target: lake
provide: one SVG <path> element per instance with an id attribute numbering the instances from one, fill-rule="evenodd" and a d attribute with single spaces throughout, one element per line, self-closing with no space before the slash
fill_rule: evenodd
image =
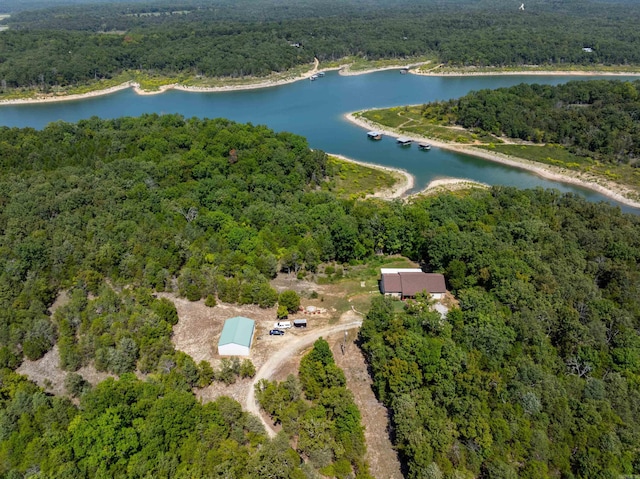
<path id="1" fill-rule="evenodd" d="M 225 117 L 235 121 L 266 125 L 277 131 L 289 131 L 307 137 L 310 147 L 362 161 L 404 169 L 415 176 L 415 190 L 423 189 L 431 180 L 448 177 L 465 178 L 493 185 L 507 185 L 522 188 L 542 187 L 577 193 L 592 201 L 607 201 L 618 204 L 595 192 L 574 186 L 543 179 L 527 171 L 436 148 L 428 152 L 419 151 L 416 147 L 399 148 L 392 137 L 374 143 L 366 138 L 366 131 L 346 121 L 343 114 L 364 109 L 423 103 L 459 97 L 473 90 L 503 87 L 524 83 L 560 84 L 571 80 L 592 79 L 597 77 L 559 76 L 531 76 L 521 75 L 489 76 L 433 77 L 399 74 L 398 69 L 354 76 L 342 76 L 333 71 L 315 81 L 303 80 L 294 83 L 262 89 L 214 93 L 171 91 L 156 95 L 138 95 L 130 89 L 103 96 L 74 101 L 25 105 L 0 105 L 0 125 L 42 128 L 49 122 L 61 120 L 71 122 L 94 116 L 105 118 L 140 115 L 144 113 L 179 113 L 186 117 Z M 623 211 L 639 213 L 636 209 L 620 205 Z"/>

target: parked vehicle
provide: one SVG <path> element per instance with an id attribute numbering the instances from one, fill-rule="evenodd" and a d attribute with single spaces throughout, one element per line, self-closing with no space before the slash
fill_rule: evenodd
<path id="1" fill-rule="evenodd" d="M 270 336 L 271 335 L 284 335 L 285 333 L 285 331 L 278 329 L 273 329 L 269 331 Z"/>
<path id="2" fill-rule="evenodd" d="M 274 324 L 274 328 L 281 329 L 288 329 L 292 327 L 292 323 L 289 321 L 279 321 Z"/>
<path id="3" fill-rule="evenodd" d="M 294 327 L 301 328 L 306 328 L 307 326 L 307 320 L 305 319 L 297 319 L 293 321 L 293 323 Z"/>

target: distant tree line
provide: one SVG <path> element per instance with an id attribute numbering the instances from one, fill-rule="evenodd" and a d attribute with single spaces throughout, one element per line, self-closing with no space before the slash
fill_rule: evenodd
<path id="1" fill-rule="evenodd" d="M 528 141 L 561 144 L 573 153 L 606 162 L 637 165 L 640 158 L 640 81 L 591 80 L 587 81 L 574 81 L 558 86 L 521 84 L 512 87 L 472 92 L 462 98 L 426 105 L 422 115 L 442 123 L 456 124 L 471 129 Z"/>
<path id="2" fill-rule="evenodd" d="M 490 2 L 441 4 L 400 2 L 391 5 L 369 4 L 302 2 L 294 6 L 275 5 L 271 2 L 245 4 L 244 8 L 223 2 L 218 8 L 197 4 L 148 6 L 117 4 L 104 6 L 74 7 L 18 13 L 7 20 L 12 28 L 0 34 L 0 76 L 4 89 L 33 88 L 45 91 L 53 87 L 83 84 L 131 70 L 160 74 L 217 77 L 261 76 L 309 63 L 316 57 L 322 61 L 335 60 L 352 55 L 369 59 L 394 58 L 429 55 L 441 62 L 452 65 L 491 65 L 495 66 L 593 64 L 621 65 L 640 64 L 640 34 L 636 26 L 640 21 L 640 8 L 635 4 L 606 4 L 591 2 L 561 6 L 554 2 L 540 2 L 532 12 L 497 6 Z"/>

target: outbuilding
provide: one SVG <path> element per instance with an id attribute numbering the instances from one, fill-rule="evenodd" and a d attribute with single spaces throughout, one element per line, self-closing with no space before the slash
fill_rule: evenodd
<path id="1" fill-rule="evenodd" d="M 247 318 L 238 316 L 226 320 L 218 343 L 218 354 L 225 356 L 248 356 L 250 353 L 250 349 L 255 330 L 255 321 Z"/>

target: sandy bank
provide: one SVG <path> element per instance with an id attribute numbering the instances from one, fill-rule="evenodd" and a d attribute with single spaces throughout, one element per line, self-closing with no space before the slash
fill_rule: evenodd
<path id="1" fill-rule="evenodd" d="M 278 79 L 273 79 L 238 85 L 227 85 L 215 87 L 207 87 L 187 86 L 177 83 L 164 85 L 156 90 L 143 90 L 137 82 L 129 81 L 113 87 L 81 94 L 44 94 L 31 98 L 0 100 L 0 105 L 13 105 L 43 103 L 79 100 L 110 94 L 124 89 L 131 88 L 139 95 L 153 95 L 160 94 L 172 89 L 189 92 L 223 92 L 249 90 L 275 87 L 307 79 L 314 74 L 320 71 L 333 71 L 338 70 L 340 75 L 347 76 L 362 75 L 382 71 L 405 68 L 409 69 L 409 73 L 424 76 L 483 76 L 514 75 L 601 76 L 640 76 L 640 72 L 569 71 L 542 71 L 538 70 L 479 72 L 474 71 L 462 72 L 446 72 L 438 71 L 440 64 L 427 71 L 419 71 L 414 69 L 431 62 L 421 62 L 410 64 L 401 64 L 352 72 L 349 68 L 351 64 L 345 64 L 334 67 L 319 69 L 319 62 L 316 58 L 312 69 L 299 75 Z"/>
<path id="2" fill-rule="evenodd" d="M 443 77 L 450 76 L 454 77 L 465 76 L 640 76 L 640 72 L 632 72 L 584 71 L 578 71 L 572 70 L 568 71 L 554 70 L 556 71 L 533 70 L 507 71 L 440 71 L 436 67 L 428 71 L 410 70 L 409 73 L 422 76 L 439 76 Z"/>
<path id="3" fill-rule="evenodd" d="M 469 155 L 529 171 L 543 178 L 562 183 L 574 185 L 595 191 L 611 199 L 635 208 L 640 208 L 640 202 L 631 198 L 639 196 L 637 192 L 630 188 L 615 183 L 602 178 L 561 168 L 482 149 L 468 145 L 451 143 L 424 137 L 413 136 L 404 132 L 398 132 L 362 118 L 357 118 L 352 113 L 344 115 L 347 120 L 365 129 L 374 129 L 388 136 L 402 136 L 410 138 L 415 141 L 425 141 L 436 147 Z"/>
<path id="4" fill-rule="evenodd" d="M 160 94 L 172 89 L 190 92 L 215 92 L 236 91 L 267 88 L 291 83 L 302 80 L 307 79 L 318 71 L 319 62 L 316 58 L 312 69 L 299 75 L 281 79 L 273 80 L 266 80 L 258 82 L 239 85 L 229 85 L 217 87 L 205 87 L 185 86 L 177 83 L 173 84 L 164 85 L 155 90 L 145 90 L 141 88 L 140 84 L 133 81 L 129 81 L 113 87 L 101 90 L 94 91 L 83 94 L 61 95 L 42 95 L 32 98 L 5 100 L 0 100 L 0 105 L 11 105 L 43 103 L 86 99 L 99 96 L 106 95 L 128 88 L 133 88 L 136 93 L 140 95 L 153 95 Z"/>
<path id="5" fill-rule="evenodd" d="M 357 164 L 363 166 L 377 169 L 398 174 L 401 176 L 401 180 L 400 184 L 394 185 L 392 188 L 379 191 L 366 197 L 371 197 L 385 199 L 389 200 L 404 197 L 407 193 L 407 192 L 413 189 L 415 184 L 414 176 L 404 170 L 376 164 L 363 162 L 352 159 L 339 154 L 327 153 L 328 155 L 339 159 L 345 161 Z"/>
<path id="6" fill-rule="evenodd" d="M 410 196 L 417 196 L 435 194 L 446 191 L 453 191 L 472 188 L 481 188 L 485 189 L 490 187 L 490 185 L 472 180 L 457 178 L 441 178 L 432 181 L 422 190 Z"/>
<path id="7" fill-rule="evenodd" d="M 410 70 L 410 69 L 431 63 L 427 61 L 428 62 L 422 62 L 410 64 L 401 64 L 369 69 L 365 70 L 350 71 L 350 64 L 344 65 L 339 67 L 339 74 L 343 76 L 353 76 L 367 74 L 382 71 L 393 70 L 397 70 L 405 68 Z"/>
<path id="8" fill-rule="evenodd" d="M 473 188 L 488 188 L 491 186 L 486 184 L 467 179 L 457 178 L 440 178 L 432 181 L 423 189 L 419 191 L 408 195 L 407 193 L 415 187 L 415 180 L 414 176 L 404 170 L 376 164 L 368 163 L 352 159 L 339 154 L 327 153 L 331 156 L 341 160 L 389 172 L 400 174 L 402 177 L 402 181 L 399 185 L 395 185 L 391 188 L 386 190 L 382 190 L 366 197 L 371 198 L 379 198 L 389 200 L 401 198 L 408 199 L 424 195 L 435 194 L 446 191 L 452 191 Z"/>
<path id="9" fill-rule="evenodd" d="M 127 82 L 102 90 L 98 90 L 82 94 L 58 95 L 54 94 L 50 95 L 43 95 L 31 98 L 4 100 L 0 100 L 0 105 L 17 105 L 24 104 L 47 103 L 66 101 L 81 100 L 106 95 L 129 88 L 137 86 L 134 82 Z"/>

